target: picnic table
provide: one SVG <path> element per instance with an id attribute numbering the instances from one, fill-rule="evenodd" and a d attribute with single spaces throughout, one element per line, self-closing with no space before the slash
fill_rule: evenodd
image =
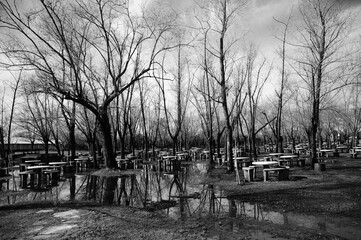
<path id="1" fill-rule="evenodd" d="M 43 171 L 46 169 L 48 169 L 52 166 L 48 165 L 41 165 L 37 166 L 28 166 L 27 169 L 29 171 L 33 170 L 37 178 L 37 182 L 36 186 L 37 188 L 41 188 L 42 187 L 43 179 L 42 180 Z M 31 177 L 31 181 L 33 181 L 34 178 Z"/>
<path id="2" fill-rule="evenodd" d="M 333 149 L 320 149 L 319 152 L 321 156 L 329 157 L 331 156 L 335 156 L 335 157 L 339 154 L 336 154 L 336 152 L 339 153 Z"/>
<path id="3" fill-rule="evenodd" d="M 180 167 L 180 160 L 178 160 L 177 156 L 176 156 L 166 155 L 168 156 L 163 156 L 160 158 L 158 158 L 158 167 L 160 171 L 165 170 L 174 171 L 179 169 Z"/>
<path id="4" fill-rule="evenodd" d="M 270 168 L 272 166 L 278 165 L 278 162 L 276 161 L 253 161 L 252 164 L 254 167 L 258 167 L 264 169 Z M 254 177 L 256 177 L 256 172 L 255 170 Z"/>
<path id="5" fill-rule="evenodd" d="M 64 173 L 65 172 L 64 170 L 65 166 L 70 165 L 66 162 L 49 162 L 48 164 L 51 166 L 55 167 L 55 168 L 59 169 L 59 173 L 60 171 Z"/>
<path id="6" fill-rule="evenodd" d="M 339 152 L 343 153 L 347 153 L 348 151 L 348 146 L 342 145 L 340 145 L 336 147 L 337 150 L 338 148 Z"/>
<path id="7" fill-rule="evenodd" d="M 270 156 L 273 161 L 275 159 L 273 158 L 278 158 L 284 154 L 282 153 L 269 153 L 269 157 Z"/>
<path id="8" fill-rule="evenodd" d="M 188 153 L 178 153 L 177 156 L 179 160 L 186 160 L 188 156 Z"/>
<path id="9" fill-rule="evenodd" d="M 298 159 L 298 155 L 284 155 L 279 157 L 281 158 L 278 161 L 279 165 L 281 166 L 285 165 L 289 166 L 293 166 L 293 161 L 294 159 Z"/>
<path id="10" fill-rule="evenodd" d="M 24 163 L 26 164 L 35 165 L 37 163 L 41 163 L 41 160 L 35 159 L 33 160 L 25 160 Z"/>
<path id="11" fill-rule="evenodd" d="M 76 172 L 85 170 L 88 166 L 90 162 L 90 161 L 88 157 L 80 157 L 75 159 L 74 159 L 76 167 Z"/>
<path id="12" fill-rule="evenodd" d="M 234 157 L 235 165 L 236 166 L 238 167 L 240 163 L 241 167 L 241 168 L 246 167 L 248 167 L 251 163 L 252 162 L 249 157 Z"/>
<path id="13" fill-rule="evenodd" d="M 303 154 L 307 153 L 306 152 L 306 149 L 303 147 L 296 147 L 295 150 L 296 153 L 300 155 Z"/>

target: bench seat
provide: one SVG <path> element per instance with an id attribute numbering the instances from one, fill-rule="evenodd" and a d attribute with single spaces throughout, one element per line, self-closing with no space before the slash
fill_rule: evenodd
<path id="1" fill-rule="evenodd" d="M 279 181 L 284 180 L 288 180 L 289 178 L 289 168 L 282 168 L 278 167 L 280 168 L 267 168 L 263 169 L 263 173 L 264 181 L 266 182 L 268 179 L 269 172 L 276 172 Z"/>

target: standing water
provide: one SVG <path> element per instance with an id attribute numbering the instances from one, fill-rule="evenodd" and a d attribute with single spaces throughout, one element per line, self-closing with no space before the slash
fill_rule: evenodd
<path id="1" fill-rule="evenodd" d="M 232 232 L 245 231 L 239 225 L 239 219 L 250 219 L 293 228 L 298 227 L 319 231 L 349 239 L 357 239 L 361 234 L 358 224 L 344 224 L 353 222 L 349 219 L 306 215 L 290 212 L 270 211 L 268 206 L 257 203 L 245 202 L 237 198 L 228 197 L 225 192 L 216 185 L 201 183 L 206 174 L 206 163 L 193 162 L 183 166 L 179 171 L 159 171 L 150 165 L 141 170 L 131 170 L 123 171 L 117 182 L 114 199 L 114 204 L 141 208 L 151 211 L 159 211 L 174 219 L 183 219 L 191 217 L 228 217 L 234 220 L 228 223 Z M 19 189 L 19 177 L 12 178 L 7 182 L 8 188 L 15 191 L 3 191 L 0 195 L 0 206 L 4 207 L 15 204 L 30 204 L 36 201 L 49 201 L 55 204 L 68 201 L 77 201 L 82 202 L 87 201 L 101 203 L 104 184 L 104 177 L 93 175 L 89 171 L 80 173 L 64 175 L 56 186 L 43 189 Z M 259 239 L 267 239 L 272 238 L 265 233 L 253 231 L 251 235 Z M 14 171 L 15 176 L 18 176 L 18 172 Z"/>

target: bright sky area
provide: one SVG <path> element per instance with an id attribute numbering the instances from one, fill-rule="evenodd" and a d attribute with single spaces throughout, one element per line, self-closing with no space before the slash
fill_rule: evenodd
<path id="1" fill-rule="evenodd" d="M 260 53 L 272 61 L 278 62 L 279 60 L 275 52 L 276 47 L 280 45 L 274 37 L 273 34 L 280 34 L 280 31 L 275 28 L 275 22 L 272 17 L 283 20 L 286 20 L 292 8 L 294 9 L 294 16 L 293 20 L 296 22 L 300 19 L 297 15 L 297 10 L 299 5 L 302 0 L 252 0 L 248 7 L 244 11 L 242 14 L 243 21 L 239 24 L 247 27 L 248 29 L 252 29 L 252 35 L 253 40 L 258 41 L 261 46 Z M 11 91 L 6 83 L 13 82 L 14 78 L 6 69 L 0 69 L 0 98 L 5 87 L 7 95 L 11 95 Z M 189 9 L 195 4 L 195 0 L 161 0 L 162 4 L 170 4 L 176 9 L 180 10 Z M 347 11 L 351 11 L 358 16 L 361 9 L 361 0 L 341 0 L 347 7 Z M 356 20 L 350 33 L 350 34 L 355 41 L 359 41 L 361 30 L 361 21 Z M 274 71 L 271 83 L 266 87 L 265 91 L 273 92 L 274 88 L 277 84 L 277 71 Z M 33 1 L 23 1 L 23 6 L 29 8 L 36 1 L 32 0 Z M 147 4 L 153 5 L 155 0 L 146 0 Z M 14 75 L 16 78 L 17 73 L 15 71 Z M 138 0 L 140 2 L 143 4 L 143 0 Z"/>

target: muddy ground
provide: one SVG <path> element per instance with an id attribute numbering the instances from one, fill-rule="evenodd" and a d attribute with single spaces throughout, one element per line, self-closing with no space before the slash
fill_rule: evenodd
<path id="1" fill-rule="evenodd" d="M 326 159 L 326 171 L 318 172 L 311 170 L 309 166 L 291 168 L 289 181 L 279 181 L 272 179 L 268 183 L 259 180 L 249 183 L 236 184 L 234 173 L 228 173 L 223 169 L 216 169 L 202 181 L 206 183 L 217 185 L 227 193 L 227 199 L 235 209 L 227 214 L 203 216 L 196 216 L 178 219 L 170 218 L 165 211 L 148 211 L 141 209 L 117 206 L 101 206 L 90 203 L 58 203 L 44 202 L 28 204 L 15 204 L 0 207 L 0 239 L 158 239 L 291 239 L 361 239 L 361 192 L 361 159 L 350 159 L 345 153 L 341 157 Z M 240 210 L 239 200 L 253 207 L 255 212 L 254 217 L 237 214 Z"/>

